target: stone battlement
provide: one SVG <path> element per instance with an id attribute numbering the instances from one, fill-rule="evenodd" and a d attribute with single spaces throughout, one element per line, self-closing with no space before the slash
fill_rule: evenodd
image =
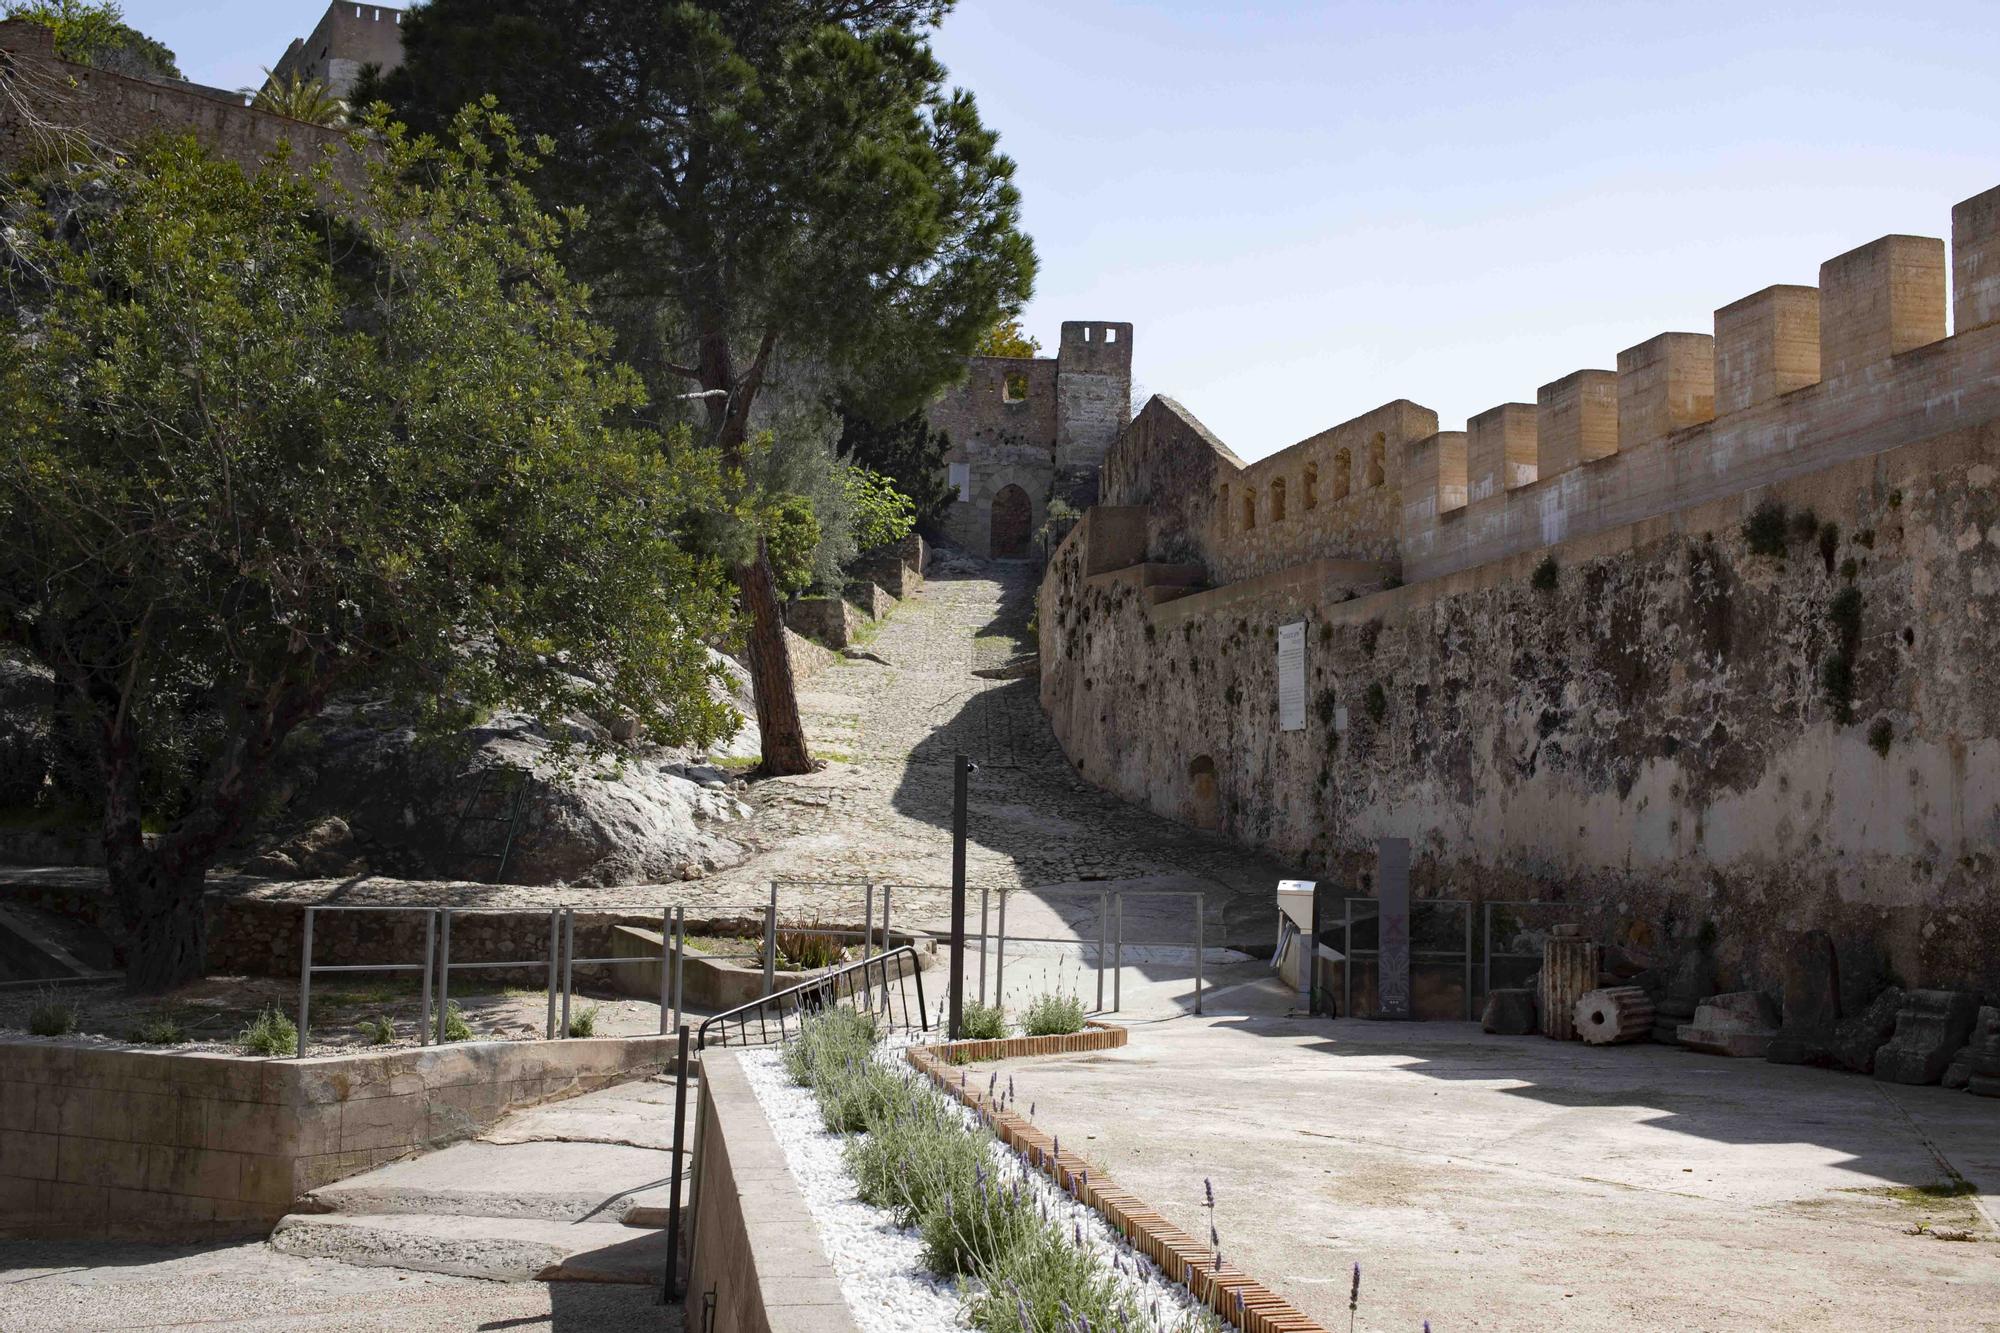
<path id="1" fill-rule="evenodd" d="M 1161 429 L 1185 409 L 1148 407 L 1113 447 L 1105 466 L 1104 502 L 1167 504 L 1197 548 L 1172 552 L 1180 560 L 1199 555 L 1220 582 L 1250 577 L 1316 558 L 1360 558 L 1394 562 L 1408 581 L 1432 578 L 1709 501 L 2000 417 L 2000 187 L 1955 207 L 1951 241 L 1890 235 L 1826 261 L 1817 287 L 1773 286 L 1716 310 L 1713 333 L 1665 332 L 1616 354 L 1615 369 L 1583 368 L 1541 386 L 1530 401 L 1504 403 L 1472 417 L 1463 430 L 1440 431 L 1436 413 L 1405 400 L 1394 401 L 1248 465 L 1208 438 L 1208 494 L 1165 497 L 1157 479 L 1190 470 L 1172 451 L 1202 448 L 1194 434 Z M 1947 284 L 1954 332 L 1947 338 Z"/>

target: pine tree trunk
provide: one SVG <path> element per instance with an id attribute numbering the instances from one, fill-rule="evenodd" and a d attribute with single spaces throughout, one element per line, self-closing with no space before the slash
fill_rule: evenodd
<path id="1" fill-rule="evenodd" d="M 762 747 L 762 771 L 769 776 L 801 775 L 814 770 L 800 716 L 781 607 L 764 544 L 760 538 L 756 557 L 735 570 L 739 589 L 749 619 L 747 646 Z"/>

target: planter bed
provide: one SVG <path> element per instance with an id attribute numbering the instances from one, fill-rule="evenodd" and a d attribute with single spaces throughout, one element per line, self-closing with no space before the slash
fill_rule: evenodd
<path id="1" fill-rule="evenodd" d="M 861 1136 L 828 1132 L 815 1091 L 792 1082 L 779 1051 L 741 1053 L 743 1070 L 806 1201 L 856 1323 L 863 1333 L 915 1333 L 919 1330 L 971 1328 L 971 1297 L 984 1289 L 972 1279 L 945 1279 L 925 1269 L 925 1242 L 916 1228 L 901 1227 L 891 1212 L 862 1201 L 848 1150 Z M 1184 1286 L 1170 1280 L 1099 1213 L 996 1140 L 989 1140 L 989 1181 L 998 1194 L 1022 1190 L 1043 1218 L 1093 1260 L 1097 1271 L 1127 1295 L 1140 1318 L 1132 1328 L 1174 1333 L 1221 1327 Z M 886 1045 L 876 1050 L 876 1059 L 899 1068 L 917 1094 L 931 1099 L 968 1134 L 987 1135 L 982 1116 L 932 1088 L 922 1075 L 904 1066 L 904 1050 Z M 1075 1042 L 1108 1043 L 1123 1032 L 1106 1029 L 1067 1038 L 1034 1039 L 1036 1045 L 1017 1053 L 1070 1049 Z M 1053 1326 L 1009 1321 L 1025 1333 L 1052 1333 Z"/>

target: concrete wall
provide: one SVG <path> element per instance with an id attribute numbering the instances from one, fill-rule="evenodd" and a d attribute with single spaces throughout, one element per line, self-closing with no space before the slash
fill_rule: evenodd
<path id="1" fill-rule="evenodd" d="M 711 1333 L 851 1333 L 856 1327 L 835 1274 L 818 1239 L 817 1227 L 735 1055 L 717 1050 L 702 1054 L 692 1253 L 686 1302 L 690 1315 L 698 1321 L 708 1293 L 714 1293 L 716 1316 Z"/>
<path id="2" fill-rule="evenodd" d="M 264 1235 L 306 1192 L 394 1159 L 470 1136 L 513 1110 L 660 1072 L 673 1060 L 672 1038 L 649 1037 L 538 1043 L 490 1042 L 296 1060 L 267 1060 L 27 1040 L 0 1043 L 0 1232 L 45 1238 L 61 1236 L 189 1241 Z"/>

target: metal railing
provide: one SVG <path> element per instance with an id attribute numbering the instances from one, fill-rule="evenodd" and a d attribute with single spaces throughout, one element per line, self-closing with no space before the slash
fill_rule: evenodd
<path id="1" fill-rule="evenodd" d="M 706 1019 L 696 1033 L 696 1047 L 704 1050 L 710 1045 L 768 1045 L 790 1039 L 808 1014 L 846 1003 L 865 1011 L 881 1013 L 892 1027 L 929 1028 L 925 1012 L 921 959 L 914 947 L 907 944 L 827 971 L 807 981 L 761 997 Z M 917 998 L 912 1009 L 906 982 L 913 981 Z M 733 1023 L 737 1040 L 729 1040 Z"/>
<path id="2" fill-rule="evenodd" d="M 990 889 L 980 889 L 980 926 L 977 936 L 968 931 L 968 946 L 976 939 L 979 950 L 978 996 L 981 1003 L 988 1003 L 986 958 L 989 938 L 996 944 L 991 1004 L 1002 1002 L 1007 944 L 1046 944 L 1084 948 L 1091 943 L 1086 936 L 1044 937 L 1008 934 L 1006 905 L 1013 894 L 1026 894 L 1036 899 L 1081 898 L 1096 900 L 1096 1013 L 1122 1011 L 1122 957 L 1124 947 L 1176 947 L 1193 944 L 1194 1013 L 1202 1014 L 1205 994 L 1205 892 L 1190 890 L 1090 890 L 1027 888 L 998 890 L 997 934 L 988 934 Z M 1192 898 L 1194 903 L 1191 939 L 1146 940 L 1126 939 L 1124 932 L 1124 903 L 1127 898 Z M 1105 999 L 1107 969 L 1110 977 L 1111 1005 L 1107 1010 Z"/>
<path id="3" fill-rule="evenodd" d="M 648 956 L 576 958 L 574 944 L 575 908 L 379 906 L 319 904 L 305 907 L 302 931 L 297 1059 L 306 1056 L 314 976 L 349 973 L 421 973 L 418 1036 L 419 1045 L 446 1044 L 452 973 L 485 970 L 541 970 L 546 976 L 545 1040 L 565 1039 L 570 1035 L 575 966 L 659 965 L 660 969 L 660 1035 L 679 1027 L 684 1010 L 685 906 L 660 906 L 662 942 L 658 960 Z M 318 964 L 313 961 L 316 916 L 331 912 L 420 913 L 425 917 L 424 957 L 417 963 Z M 550 924 L 547 956 L 534 959 L 451 961 L 454 919 L 475 913 L 538 914 L 546 910 Z M 589 909 L 617 915 L 637 914 L 616 908 Z"/>

